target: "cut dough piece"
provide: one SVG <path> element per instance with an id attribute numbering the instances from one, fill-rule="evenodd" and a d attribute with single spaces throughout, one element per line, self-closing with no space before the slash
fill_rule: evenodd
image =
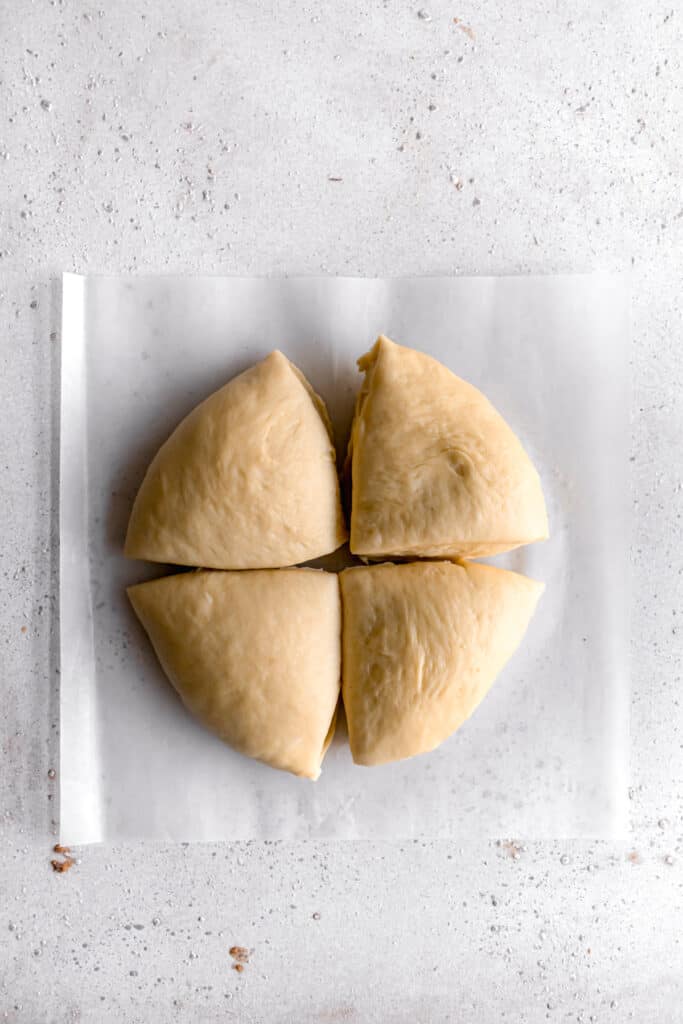
<path id="1" fill-rule="evenodd" d="M 352 481 L 351 552 L 373 559 L 400 556 L 453 558 L 492 555 L 548 536 L 547 516 L 539 476 L 516 436 L 487 399 L 476 389 L 426 354 L 397 345 L 381 335 L 372 350 L 358 361 L 366 376 L 357 402 L 349 449 Z"/>
<path id="2" fill-rule="evenodd" d="M 341 574 L 343 617 L 343 674 L 342 690 L 353 760 L 362 765 L 379 765 L 435 749 L 469 717 L 492 685 L 494 679 L 520 643 L 544 586 L 516 573 L 476 563 L 424 562 L 351 568 Z"/>
<path id="3" fill-rule="evenodd" d="M 245 572 L 198 571 L 165 577 L 128 588 L 128 596 L 156 651 L 159 661 L 188 709 L 209 728 L 238 751 L 270 765 L 314 780 L 319 777 L 322 759 L 333 735 L 340 687 L 341 606 L 337 576 L 310 568 Z"/>
<path id="4" fill-rule="evenodd" d="M 340 498 L 331 428 L 325 406 L 296 367 L 278 350 L 237 377 L 196 407 L 180 424 L 152 460 L 135 501 L 128 528 L 124 553 L 131 558 L 210 568 L 259 568 L 288 566 L 335 551 L 347 538 Z"/>

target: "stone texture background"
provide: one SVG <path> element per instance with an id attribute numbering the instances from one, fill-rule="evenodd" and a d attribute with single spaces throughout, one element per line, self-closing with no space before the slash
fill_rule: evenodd
<path id="1" fill-rule="evenodd" d="M 683 15 L 670 2 L 424 2 L 423 8 L 394 0 L 316 4 L 295 0 L 173 0 L 90 6 L 65 0 L 15 0 L 1 11 L 0 125 L 0 384 L 1 391 L 0 696 L 0 1020 L 19 1022 L 269 1022 L 380 1024 L 559 1020 L 677 1023 L 683 994 L 680 919 L 683 897 L 683 771 L 679 616 L 683 587 L 681 532 L 683 397 L 681 333 Z M 246 273 L 319 272 L 361 274 L 582 271 L 594 268 L 631 270 L 633 282 L 633 420 L 632 834 L 627 844 L 557 843 L 267 844 L 87 848 L 67 875 L 49 868 L 57 794 L 57 614 L 58 274 L 63 270 Z M 242 973 L 232 969 L 234 944 L 252 951 Z"/>

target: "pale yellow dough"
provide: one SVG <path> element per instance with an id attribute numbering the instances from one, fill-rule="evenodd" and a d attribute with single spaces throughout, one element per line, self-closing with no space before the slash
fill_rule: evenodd
<path id="1" fill-rule="evenodd" d="M 518 574 L 476 563 L 426 562 L 351 568 L 341 574 L 343 617 L 342 691 L 353 761 L 363 765 L 378 765 L 431 751 L 453 733 L 473 712 L 520 643 L 544 586 Z"/>
<path id="2" fill-rule="evenodd" d="M 380 336 L 373 349 L 358 361 L 366 376 L 358 398 L 349 449 L 352 482 L 351 551 L 372 560 L 394 557 L 475 557 L 493 554 L 548 537 L 547 515 L 539 476 L 516 436 L 487 399 L 477 390 L 434 359 Z"/>
<path id="3" fill-rule="evenodd" d="M 162 666 L 188 709 L 209 728 L 238 751 L 272 766 L 315 780 L 319 777 L 322 760 L 333 734 L 340 687 L 341 607 L 337 576 L 313 569 L 283 569 L 246 572 L 199 571 L 171 576 L 129 587 L 128 596 L 154 647 Z"/>
<path id="4" fill-rule="evenodd" d="M 263 568 L 293 565 L 335 551 L 347 538 L 340 500 L 336 462 L 329 420 L 323 403 L 300 372 L 277 350 L 237 377 L 196 407 L 178 426 L 151 462 L 136 498 L 128 528 L 124 553 L 131 558 L 210 568 Z"/>

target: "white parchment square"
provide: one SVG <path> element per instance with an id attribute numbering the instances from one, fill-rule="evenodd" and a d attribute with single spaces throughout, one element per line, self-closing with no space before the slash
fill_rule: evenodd
<path id="1" fill-rule="evenodd" d="M 628 760 L 627 476 L 629 307 L 626 283 L 616 276 L 365 279 L 335 278 L 93 277 L 63 276 L 61 475 L 61 838 L 72 843 L 128 839 L 426 838 L 488 836 L 623 836 Z M 541 473 L 549 509 L 552 540 L 493 560 L 545 581 L 547 589 L 524 643 L 473 718 L 435 753 L 372 770 L 354 766 L 342 737 L 332 745 L 317 784 L 268 769 L 234 753 L 189 717 L 163 675 L 125 597 L 124 586 L 164 570 L 123 559 L 122 546 L 132 501 L 152 454 L 186 412 L 235 374 L 278 346 L 299 366 L 328 404 L 342 450 L 360 377 L 354 363 L 380 333 L 430 353 L 484 391 L 519 434 Z"/>

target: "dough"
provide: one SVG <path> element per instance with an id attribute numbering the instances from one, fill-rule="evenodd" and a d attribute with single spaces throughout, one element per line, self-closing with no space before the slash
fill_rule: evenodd
<path id="1" fill-rule="evenodd" d="M 153 645 L 164 670 L 189 710 L 216 734 L 240 752 L 280 769 L 313 779 L 319 778 L 322 759 L 333 735 L 340 687 L 341 607 L 337 576 L 310 568 L 237 572 L 195 571 L 166 577 L 127 588 L 129 598 Z"/>
<path id="2" fill-rule="evenodd" d="M 300 372 L 277 350 L 237 377 L 196 407 L 180 424 L 152 460 L 135 501 L 128 528 L 124 553 L 131 558 L 210 568 L 260 568 L 286 566 L 316 558 L 337 549 L 348 538 L 342 512 L 330 423 L 323 403 Z"/>
<path id="3" fill-rule="evenodd" d="M 375 560 L 395 556 L 474 557 L 493 554 L 548 537 L 547 515 L 539 477 L 516 436 L 485 397 L 430 356 L 398 345 L 381 335 L 372 350 L 358 361 L 366 376 L 357 403 L 349 448 L 352 481 L 351 552 Z"/>
<path id="4" fill-rule="evenodd" d="M 510 571 L 476 563 L 424 562 L 351 568 L 341 574 L 343 617 L 343 674 L 342 689 L 352 755 L 356 764 L 377 765 L 431 751 L 453 733 L 472 713 L 490 688 L 495 678 L 520 643 L 544 586 Z"/>

